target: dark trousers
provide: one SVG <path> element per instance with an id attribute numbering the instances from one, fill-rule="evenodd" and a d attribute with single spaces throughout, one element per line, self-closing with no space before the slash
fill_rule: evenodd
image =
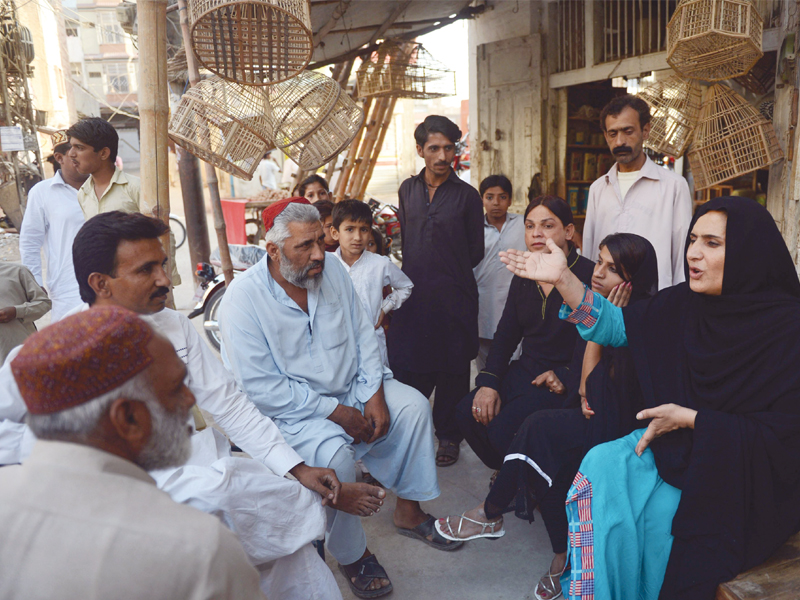
<path id="1" fill-rule="evenodd" d="M 504 463 L 485 501 L 485 511 L 488 518 L 498 518 L 521 491 L 525 493 L 525 505 L 523 511 L 517 502 L 517 515 L 533 521 L 533 510 L 538 506 L 547 530 L 554 553 L 559 554 L 567 551 L 568 523 L 565 507 L 566 496 L 586 452 L 585 443 L 587 422 L 579 409 L 542 410 L 526 418 L 507 452 L 518 457 Z M 542 473 L 551 479 L 552 486 L 544 479 Z M 528 461 L 537 465 L 537 470 Z"/>
<path id="2" fill-rule="evenodd" d="M 457 403 L 469 392 L 470 384 L 470 365 L 466 362 L 465 369 L 462 373 L 456 374 L 442 372 L 422 373 L 413 372 L 400 369 L 392 369 L 395 379 L 416 389 L 428 399 L 435 390 L 435 397 L 432 412 L 435 434 L 438 440 L 447 440 L 459 443 L 463 438 L 455 419 L 455 411 Z"/>
<path id="3" fill-rule="evenodd" d="M 517 361 L 511 364 L 500 390 L 501 409 L 498 415 L 487 426 L 475 421 L 472 410 L 472 403 L 477 389 L 466 395 L 456 408 L 456 420 L 463 436 L 480 459 L 490 468 L 499 469 L 511 443 L 518 429 L 528 416 L 539 410 L 559 408 L 563 405 L 564 396 L 550 392 L 546 386 L 538 387 L 531 384 L 535 376 L 530 375 Z"/>

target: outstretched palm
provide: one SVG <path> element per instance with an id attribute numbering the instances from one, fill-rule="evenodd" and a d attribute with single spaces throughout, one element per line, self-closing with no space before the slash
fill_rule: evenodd
<path id="1" fill-rule="evenodd" d="M 562 249 L 557 246 L 553 241 L 548 239 L 546 243 L 548 252 L 523 252 L 513 249 L 500 253 L 501 260 L 515 275 L 544 283 L 556 284 L 568 268 L 567 259 Z"/>

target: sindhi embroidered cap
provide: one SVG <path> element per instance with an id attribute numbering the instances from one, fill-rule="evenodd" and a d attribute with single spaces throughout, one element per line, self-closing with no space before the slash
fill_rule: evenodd
<path id="1" fill-rule="evenodd" d="M 153 360 L 146 347 L 153 334 L 151 328 L 134 313 L 120 307 L 97 307 L 66 318 L 31 336 L 11 363 L 12 372 L 30 414 L 50 414 L 80 405 L 118 387 L 148 367 Z"/>
<path id="2" fill-rule="evenodd" d="M 265 208 L 262 214 L 262 218 L 265 228 L 265 233 L 272 229 L 275 220 L 288 205 L 292 203 L 297 203 L 310 205 L 311 203 L 306 199 L 302 197 L 293 197 L 279 201 Z"/>

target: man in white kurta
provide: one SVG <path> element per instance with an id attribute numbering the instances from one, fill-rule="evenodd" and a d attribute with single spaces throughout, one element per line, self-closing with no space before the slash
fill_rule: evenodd
<path id="1" fill-rule="evenodd" d="M 158 489 L 142 466 L 179 464 L 186 459 L 188 436 L 184 423 L 194 399 L 181 383 L 185 369 L 166 340 L 154 335 L 151 329 L 130 312 L 115 308 L 77 315 L 47 328 L 30 339 L 14 361 L 14 377 L 30 411 L 31 425 L 42 437 L 22 466 L 0 467 L 0 598 L 33 600 L 97 598 L 165 600 L 262 599 L 257 576 L 235 536 L 217 520 L 190 507 L 179 505 Z M 124 366 L 115 359 L 121 351 L 127 357 Z M 92 375 L 76 378 L 75 373 Z"/>
<path id="2" fill-rule="evenodd" d="M 77 172 L 71 160 L 65 156 L 70 147 L 68 141 L 54 146 L 54 158 L 61 167 L 52 178 L 37 183 L 29 192 L 27 205 L 20 233 L 19 245 L 21 261 L 33 274 L 38 284 L 45 287 L 52 302 L 51 323 L 59 320 L 69 311 L 82 304 L 72 262 L 72 242 L 84 222 L 84 215 L 77 198 L 78 190 L 88 177 Z M 43 247 L 45 252 L 47 269 L 46 284 L 43 276 L 41 253 Z"/>
<path id="3" fill-rule="evenodd" d="M 399 497 L 394 519 L 400 533 L 423 540 L 439 549 L 451 549 L 440 538 L 415 535 L 431 518 L 420 510 L 418 502 L 436 498 L 440 494 L 435 467 L 430 405 L 417 391 L 396 381 L 383 366 L 374 329 L 357 296 L 349 276 L 338 260 L 325 260 L 324 239 L 317 211 L 301 198 L 272 205 L 264 212 L 268 255 L 232 282 L 220 307 L 224 362 L 253 403 L 277 424 L 287 441 L 309 465 L 334 467 L 341 482 L 355 481 L 355 460 L 361 459 L 372 474 Z M 368 558 L 365 535 L 359 519 L 346 514 L 329 512 L 327 548 L 343 567 Z M 306 287 L 290 284 L 283 274 L 296 268 L 315 281 Z M 296 231 L 279 240 L 279 231 L 292 232 Z"/>
<path id="4" fill-rule="evenodd" d="M 609 172 L 597 179 L 590 187 L 583 234 L 583 255 L 596 262 L 599 256 L 599 245 L 606 236 L 615 233 L 635 233 L 649 240 L 657 253 L 659 276 L 659 290 L 684 281 L 685 242 L 692 214 L 692 200 L 686 180 L 677 173 L 658 166 L 642 151 L 643 143 L 649 135 L 650 119 L 649 107 L 644 101 L 634 96 L 625 95 L 613 99 L 601 112 L 601 125 L 608 145 L 616 161 Z"/>

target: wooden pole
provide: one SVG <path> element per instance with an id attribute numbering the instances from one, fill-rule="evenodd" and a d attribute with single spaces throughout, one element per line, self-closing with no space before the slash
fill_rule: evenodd
<path id="1" fill-rule="evenodd" d="M 168 122 L 169 112 L 167 71 L 166 22 L 167 0 L 141 0 L 138 5 L 140 85 L 139 96 L 141 175 L 141 206 L 148 206 L 152 213 L 168 225 L 170 210 L 168 168 Z M 175 260 L 169 233 L 161 238 L 168 257 L 167 273 L 173 273 Z"/>
<path id="2" fill-rule="evenodd" d="M 379 135 L 368 163 L 366 167 L 366 173 L 355 196 L 357 198 L 363 200 L 367 187 L 372 175 L 379 156 L 388 130 L 392 119 L 397 99 L 394 95 L 389 101 L 386 109 L 384 118 L 381 124 Z"/>
<path id="3" fill-rule="evenodd" d="M 349 196 L 355 198 L 366 173 L 367 164 L 371 156 L 371 153 L 377 139 L 380 127 L 390 100 L 389 98 L 382 97 L 377 100 L 374 106 L 367 128 L 367 133 L 363 142 L 363 147 L 360 151 L 359 156 L 358 163 L 355 168 L 355 172 L 349 186 Z"/>
<path id="4" fill-rule="evenodd" d="M 226 285 L 230 284 L 233 279 L 233 268 L 227 238 L 226 227 L 222 210 L 218 181 L 214 167 L 208 163 L 204 163 L 204 169 L 211 202 L 215 229 L 220 252 L 220 257 Z M 192 49 L 186 4 L 185 0 L 178 0 L 181 27 L 187 61 L 187 68 L 191 86 L 194 87 L 200 80 L 199 71 L 195 57 Z"/>
<path id="5" fill-rule="evenodd" d="M 347 86 L 354 63 L 354 59 L 341 63 L 337 64 L 332 73 L 332 78 L 337 81 L 341 88 L 346 92 Z M 325 169 L 325 178 L 330 184 L 337 169 L 336 167 L 338 159 L 341 153 L 337 153 L 329 162 Z M 335 200 L 334 190 L 330 189 L 331 197 Z M 357 93 L 354 88 L 351 98 Z"/>
<path id="6" fill-rule="evenodd" d="M 335 202 L 339 202 L 344 198 L 349 180 L 355 163 L 362 137 L 369 121 L 369 115 L 372 102 L 372 98 L 367 98 L 364 104 L 363 109 L 365 117 L 364 121 L 356 136 L 349 146 L 347 155 L 342 166 L 342 170 L 336 186 L 335 195 Z"/>

